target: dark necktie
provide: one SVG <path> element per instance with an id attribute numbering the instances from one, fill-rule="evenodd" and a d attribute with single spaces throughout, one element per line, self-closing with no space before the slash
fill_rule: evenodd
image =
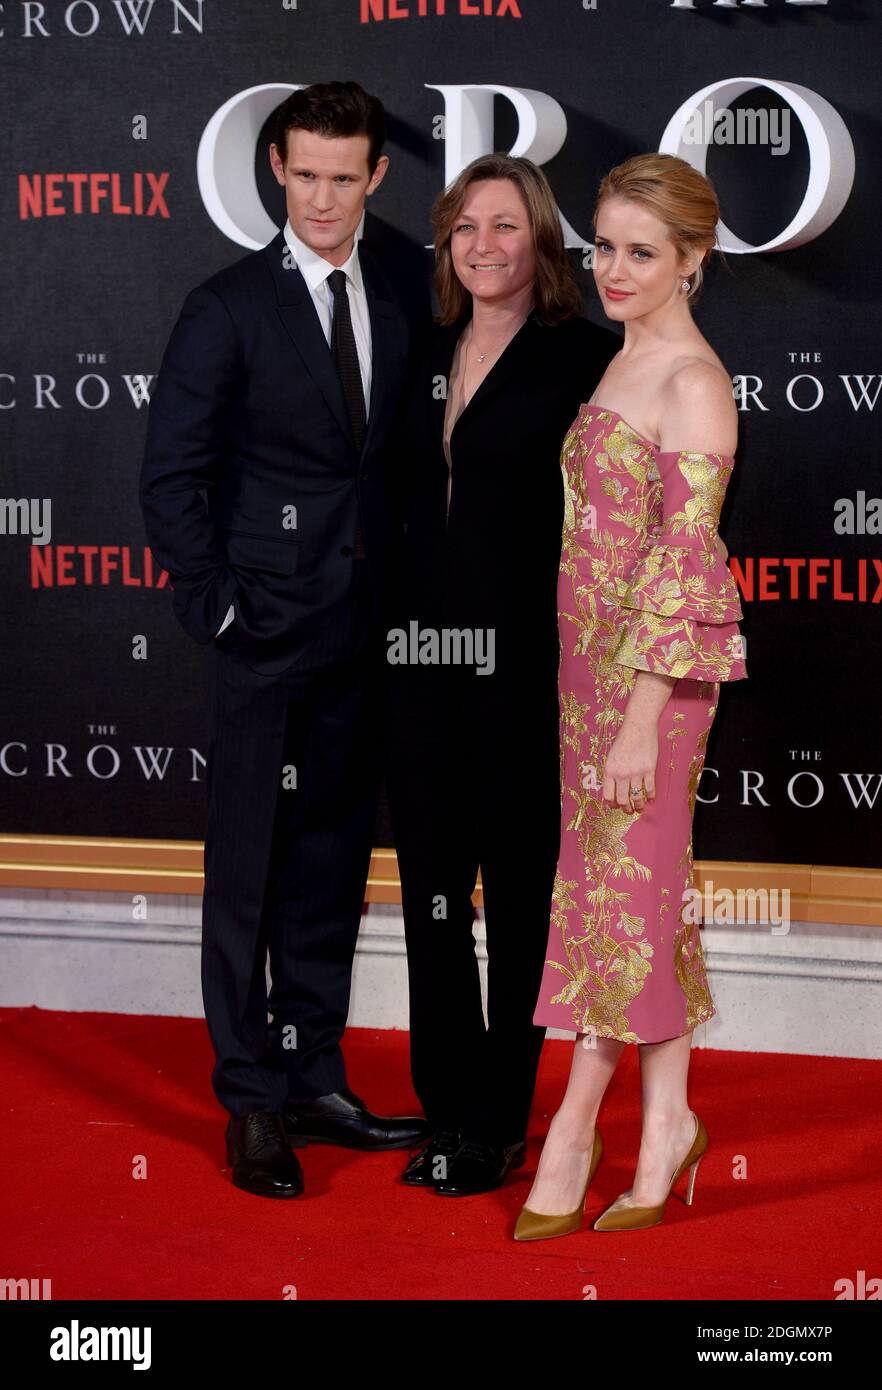
<path id="1" fill-rule="evenodd" d="M 334 297 L 334 307 L 332 323 L 331 348 L 342 387 L 348 415 L 357 450 L 360 455 L 366 428 L 366 414 L 361 374 L 347 291 L 347 275 L 340 269 L 335 269 L 327 278 Z M 360 517 L 357 512 L 354 558 L 362 558 L 365 554 Z"/>

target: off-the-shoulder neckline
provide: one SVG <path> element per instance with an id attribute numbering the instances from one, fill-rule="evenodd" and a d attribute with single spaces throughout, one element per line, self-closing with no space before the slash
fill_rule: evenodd
<path id="1" fill-rule="evenodd" d="M 688 449 L 662 451 L 659 444 L 645 437 L 617 411 L 610 407 L 589 403 L 583 403 L 581 409 L 604 413 L 614 416 L 642 442 L 646 444 L 655 453 L 666 453 L 673 456 L 688 455 L 718 458 L 730 461 L 735 456 L 717 453 L 707 454 L 703 451 L 686 450 Z"/>

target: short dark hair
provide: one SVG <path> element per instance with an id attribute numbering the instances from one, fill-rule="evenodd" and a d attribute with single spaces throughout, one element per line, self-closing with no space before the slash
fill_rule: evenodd
<path id="1" fill-rule="evenodd" d="M 368 162 L 370 174 L 374 174 L 386 136 L 385 111 L 380 99 L 366 92 L 357 82 L 316 83 L 292 93 L 278 109 L 274 124 L 274 142 L 283 161 L 287 162 L 287 132 L 292 129 L 301 129 L 325 137 L 346 137 L 365 134 L 369 139 Z"/>

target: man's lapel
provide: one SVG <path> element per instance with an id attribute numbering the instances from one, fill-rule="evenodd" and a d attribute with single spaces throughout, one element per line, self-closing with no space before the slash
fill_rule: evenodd
<path id="1" fill-rule="evenodd" d="M 348 440 L 355 447 L 340 380 L 333 357 L 303 276 L 294 264 L 284 237 L 281 231 L 265 249 L 276 286 L 279 316 L 289 336 L 302 357 L 304 364 L 324 397 Z"/>
<path id="2" fill-rule="evenodd" d="M 363 453 L 367 452 L 382 437 L 386 427 L 391 422 L 392 408 L 399 392 L 407 361 L 407 326 L 403 312 L 394 300 L 374 254 L 359 243 L 359 258 L 370 317 L 372 358 L 370 402 Z"/>
<path id="3" fill-rule="evenodd" d="M 279 315 L 288 334 L 350 443 L 355 446 L 339 375 L 306 283 L 290 256 L 282 231 L 265 249 L 277 290 Z M 407 340 L 404 316 L 394 300 L 373 254 L 359 244 L 359 257 L 371 323 L 371 388 L 367 424 L 362 453 L 372 447 L 390 417 L 391 407 L 406 364 Z"/>

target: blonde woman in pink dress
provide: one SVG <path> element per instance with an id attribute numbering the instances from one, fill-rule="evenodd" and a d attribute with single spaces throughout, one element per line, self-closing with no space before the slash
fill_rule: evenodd
<path id="1" fill-rule="evenodd" d="M 624 344 L 574 422 L 562 446 L 565 514 L 558 594 L 561 655 L 559 679 L 562 803 L 561 840 L 544 977 L 533 1022 L 577 1032 L 569 1086 L 549 1129 L 534 1183 L 514 1233 L 518 1241 L 564 1235 L 582 1226 L 586 1195 L 603 1150 L 596 1122 L 604 1092 L 627 1042 L 641 1049 L 642 1137 L 633 1184 L 593 1224 L 600 1232 L 657 1225 L 677 1179 L 689 1169 L 688 1199 L 709 1137 L 687 1101 L 687 1082 L 692 1030 L 715 1014 L 697 926 L 688 912 L 692 872 L 692 822 L 698 783 L 722 682 L 746 677 L 738 595 L 717 529 L 737 443 L 737 413 L 729 374 L 694 322 L 690 308 L 715 241 L 720 209 L 711 183 L 687 163 L 669 155 L 647 153 L 614 169 L 601 183 L 595 213 L 595 282 L 607 316 L 625 326 Z"/>

